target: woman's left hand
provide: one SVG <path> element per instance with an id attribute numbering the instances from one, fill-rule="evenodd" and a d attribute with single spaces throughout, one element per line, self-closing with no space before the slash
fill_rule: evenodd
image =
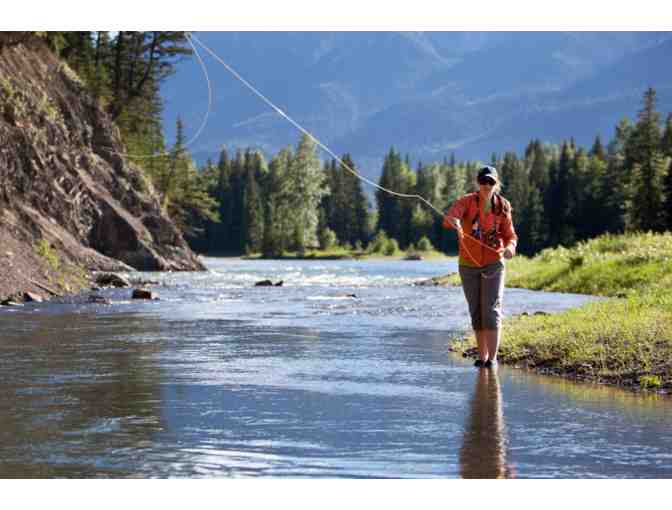
<path id="1" fill-rule="evenodd" d="M 505 259 L 509 259 L 513 258 L 515 254 L 514 250 L 510 247 L 507 246 L 504 250 L 503 252 L 503 256 Z"/>

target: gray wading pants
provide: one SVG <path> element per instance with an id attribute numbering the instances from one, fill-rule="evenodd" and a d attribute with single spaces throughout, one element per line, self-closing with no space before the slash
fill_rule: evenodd
<path id="1" fill-rule="evenodd" d="M 494 330 L 500 328 L 502 319 L 502 308 L 505 273 L 505 267 L 503 261 L 499 261 L 481 268 L 465 266 L 459 266 L 459 273 L 461 278 L 463 290 L 468 304 L 473 329 L 476 331 L 481 330 Z"/>

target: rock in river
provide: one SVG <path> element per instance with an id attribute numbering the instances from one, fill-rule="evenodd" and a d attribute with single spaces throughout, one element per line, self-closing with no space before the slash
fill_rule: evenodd
<path id="1" fill-rule="evenodd" d="M 257 283 L 256 281 L 255 286 L 277 286 L 275 287 L 283 286 L 284 281 L 281 280 L 274 284 L 271 280 L 263 280 L 258 282 Z"/>
<path id="2" fill-rule="evenodd" d="M 146 289 L 139 288 L 133 290 L 132 299 L 158 300 L 158 295 Z"/>

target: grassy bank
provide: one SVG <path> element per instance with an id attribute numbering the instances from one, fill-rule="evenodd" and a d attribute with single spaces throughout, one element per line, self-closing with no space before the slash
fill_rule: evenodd
<path id="1" fill-rule="evenodd" d="M 672 292 L 672 234 L 630 234 L 618 236 L 603 236 L 569 249 L 561 248 L 546 250 L 533 259 L 518 257 L 508 265 L 508 285 L 530 289 L 600 295 L 609 299 L 551 316 L 521 316 L 505 320 L 499 358 L 504 363 L 578 379 L 615 384 L 640 389 L 652 389 L 672 393 Z M 475 339 L 471 337 L 454 343 L 454 349 L 467 355 L 475 355 Z"/>

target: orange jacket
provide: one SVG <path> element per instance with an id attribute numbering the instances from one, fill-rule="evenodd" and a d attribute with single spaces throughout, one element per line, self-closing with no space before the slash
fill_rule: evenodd
<path id="1" fill-rule="evenodd" d="M 503 250 L 508 246 L 515 252 L 518 238 L 513 225 L 510 203 L 498 194 L 493 195 L 493 203 L 489 212 L 484 215 L 480 213 L 478 193 L 470 193 L 457 200 L 444 215 L 443 228 L 454 228 L 449 219 L 456 219 L 460 220 L 464 234 L 464 239 L 459 248 L 460 264 L 471 266 L 482 267 L 503 259 Z"/>

